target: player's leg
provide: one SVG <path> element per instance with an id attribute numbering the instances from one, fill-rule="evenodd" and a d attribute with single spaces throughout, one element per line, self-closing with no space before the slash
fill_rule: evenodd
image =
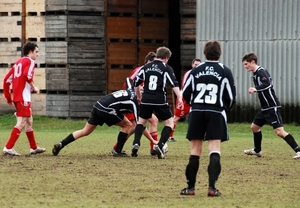
<path id="1" fill-rule="evenodd" d="M 127 119 L 132 123 L 132 126 L 130 132 L 127 137 L 127 140 L 126 139 L 125 144 L 126 142 L 128 139 L 134 132 L 136 125 L 136 123 L 135 118 L 133 113 L 129 113 L 131 114 L 127 114 L 123 115 L 128 118 Z M 115 151 L 118 144 L 118 142 L 116 142 L 113 147 L 112 149 L 112 153 L 114 154 L 114 150 Z"/>
<path id="2" fill-rule="evenodd" d="M 220 196 L 221 194 L 217 188 L 215 186 L 216 181 L 217 181 L 219 176 L 221 172 L 221 167 L 220 158 L 221 154 L 220 153 L 221 139 L 210 139 L 208 142 L 209 158 L 208 173 L 209 177 L 208 182 L 209 180 L 208 196 Z"/>
<path id="3" fill-rule="evenodd" d="M 262 155 L 262 150 L 261 146 L 262 140 L 262 135 L 261 128 L 266 122 L 261 110 L 259 110 L 254 118 L 254 119 L 251 125 L 251 129 L 253 133 L 254 148 L 250 149 L 244 150 L 244 153 L 248 155 L 256 155 L 257 157 L 261 157 Z"/>
<path id="4" fill-rule="evenodd" d="M 4 148 L 3 149 L 3 154 L 7 155 L 20 156 L 20 154 L 16 152 L 13 148 L 15 144 L 19 137 L 22 130 L 25 126 L 26 117 L 28 116 L 28 109 L 26 112 L 26 106 L 24 106 L 24 103 L 20 102 L 15 102 L 14 104 L 16 109 L 16 113 L 15 114 L 17 122 L 15 126 L 14 126 L 12 130 L 9 138 Z"/>
<path id="5" fill-rule="evenodd" d="M 134 122 L 130 121 L 127 117 L 124 117 L 123 120 L 116 124 L 117 125 L 121 127 L 121 130 L 118 135 L 117 141 L 117 145 L 115 151 L 114 153 L 113 151 L 113 156 L 122 157 L 127 157 L 128 155 L 124 152 L 122 151 L 125 143 L 129 136 L 134 132 L 134 128 L 136 125 L 135 120 Z"/>
<path id="6" fill-rule="evenodd" d="M 136 127 L 135 129 L 135 133 L 133 143 L 131 156 L 133 157 L 137 157 L 138 156 L 137 153 L 140 146 L 141 145 L 140 142 L 142 135 L 145 129 L 145 126 L 148 120 L 149 119 L 151 118 L 153 111 L 153 110 L 152 106 L 145 105 L 141 104 L 140 106 L 138 122 Z"/>
<path id="7" fill-rule="evenodd" d="M 37 145 L 35 137 L 33 128 L 32 127 L 33 122 L 33 118 L 31 115 L 30 117 L 26 117 L 25 122 L 25 131 L 30 147 L 30 154 L 38 154 L 42 153 L 46 151 L 46 149 L 38 146 Z"/>
<path id="8" fill-rule="evenodd" d="M 152 116 L 148 121 L 150 125 L 149 126 L 149 130 L 150 134 L 154 141 L 159 141 L 158 140 L 158 134 L 157 129 L 158 123 L 158 119 L 153 113 Z M 153 142 L 153 141 L 151 142 L 150 143 L 150 153 L 151 155 L 155 155 L 155 151 L 153 149 L 154 144 L 157 144 L 157 142 Z"/>
<path id="9" fill-rule="evenodd" d="M 164 157 L 163 147 L 167 142 L 170 134 L 173 128 L 173 124 L 174 125 L 172 113 L 170 107 L 167 105 L 163 106 L 160 106 L 155 108 L 155 111 L 159 119 L 163 121 L 164 126 L 161 133 L 161 136 L 157 145 L 153 146 L 156 151 L 157 155 L 159 159 L 163 159 Z"/>
<path id="10" fill-rule="evenodd" d="M 20 154 L 16 152 L 13 148 L 15 144 L 19 137 L 23 127 L 25 126 L 25 118 L 21 117 L 22 116 L 17 116 L 17 122 L 15 126 L 14 126 L 12 130 L 9 138 L 4 148 L 3 149 L 3 154 L 6 155 L 20 156 Z"/>
<path id="11" fill-rule="evenodd" d="M 118 116 L 100 111 L 98 112 L 94 107 L 92 110 L 89 118 L 83 129 L 79 130 L 76 131 L 70 134 L 65 138 L 61 141 L 59 143 L 55 144 L 52 150 L 52 155 L 57 156 L 61 150 L 62 149 L 67 145 L 75 141 L 75 140 L 88 135 L 92 132 L 93 132 L 97 125 L 101 125 L 102 126 L 106 121 L 109 127 L 110 126 L 120 121 L 120 119 Z"/>
<path id="12" fill-rule="evenodd" d="M 147 122 L 148 119 L 146 119 L 139 117 L 138 123 L 135 129 L 135 133 L 133 143 L 131 156 L 133 157 L 137 157 L 138 156 L 137 153 L 140 146 L 141 145 L 140 142 L 142 135 L 146 127 L 145 126 Z"/>
<path id="13" fill-rule="evenodd" d="M 195 193 L 195 189 L 196 179 L 200 163 L 200 156 L 202 152 L 202 148 L 203 140 L 195 139 L 191 139 L 190 142 L 191 151 L 190 152 L 189 161 L 186 167 L 185 174 L 187 183 L 187 187 L 183 189 L 180 193 L 182 195 L 194 195 Z"/>
<path id="14" fill-rule="evenodd" d="M 78 130 L 70 134 L 60 142 L 54 145 L 53 149 L 52 150 L 53 155 L 57 156 L 61 149 L 62 149 L 66 146 L 78 139 L 85 136 L 89 135 L 90 133 L 94 131 L 94 130 L 97 126 L 92 124 L 86 123 L 84 128 L 80 130 Z"/>
<path id="15" fill-rule="evenodd" d="M 276 134 L 278 136 L 284 139 L 289 146 L 294 150 L 296 154 L 293 158 L 296 159 L 300 159 L 300 150 L 299 146 L 292 135 L 289 133 L 285 131 L 283 127 L 277 127 L 279 128 L 275 128 L 274 131 Z"/>
<path id="16" fill-rule="evenodd" d="M 180 117 L 176 116 L 176 113 L 173 118 L 174 126 L 169 136 L 169 137 L 168 141 L 171 142 L 176 142 L 176 141 L 173 136 L 174 136 L 175 128 L 176 130 L 177 123 L 180 119 Z"/>

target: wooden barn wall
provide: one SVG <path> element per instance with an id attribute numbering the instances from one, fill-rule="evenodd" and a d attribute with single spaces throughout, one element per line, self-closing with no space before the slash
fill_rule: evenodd
<path id="1" fill-rule="evenodd" d="M 36 42 L 39 47 L 39 57 L 36 61 L 35 83 L 41 92 L 33 95 L 33 114 L 38 115 L 43 115 L 68 118 L 87 117 L 94 102 L 102 96 L 113 91 L 121 89 L 125 79 L 135 67 L 144 64 L 144 57 L 150 51 L 154 51 L 161 46 L 168 46 L 169 29 L 168 24 L 168 1 L 129 0 L 26 0 L 26 6 L 22 7 L 22 0 L 0 0 L 0 16 L 1 24 L 11 26 L 0 29 L 0 76 L 1 80 L 13 64 L 21 55 L 22 44 L 28 41 Z M 1 113 L 13 113 L 15 108 L 7 106 L 2 95 Z M 173 93 L 168 93 L 169 102 L 173 105 Z"/>

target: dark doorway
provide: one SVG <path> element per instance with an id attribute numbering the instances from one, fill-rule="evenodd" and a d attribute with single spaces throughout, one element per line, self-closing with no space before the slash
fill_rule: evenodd
<path id="1" fill-rule="evenodd" d="M 169 12 L 169 49 L 170 49 L 172 53 L 172 57 L 170 59 L 168 64 L 173 68 L 178 81 L 181 82 L 181 70 L 182 66 L 181 66 L 180 45 L 181 41 L 180 34 L 180 1 L 178 0 L 169 0 L 168 8 Z"/>

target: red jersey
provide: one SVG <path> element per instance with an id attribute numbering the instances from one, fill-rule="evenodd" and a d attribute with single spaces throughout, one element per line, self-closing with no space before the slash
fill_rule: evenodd
<path id="1" fill-rule="evenodd" d="M 186 80 L 187 80 L 188 75 L 190 74 L 191 70 L 189 70 L 186 72 L 185 73 L 183 76 L 181 84 L 181 90 L 182 90 Z"/>
<path id="2" fill-rule="evenodd" d="M 4 94 L 5 98 L 9 101 L 18 102 L 31 102 L 31 87 L 29 83 L 33 82 L 34 71 L 35 65 L 35 61 L 32 59 L 28 57 L 23 57 L 16 61 L 14 65 L 6 75 L 3 81 L 3 86 Z M 13 95 L 13 99 L 11 99 L 10 88 L 11 83 L 12 85 Z"/>
<path id="3" fill-rule="evenodd" d="M 143 66 L 138 66 L 140 67 L 137 67 L 130 73 L 129 78 L 133 80 L 134 82 L 138 73 L 142 67 Z M 124 83 L 123 88 L 126 89 L 126 83 Z"/>

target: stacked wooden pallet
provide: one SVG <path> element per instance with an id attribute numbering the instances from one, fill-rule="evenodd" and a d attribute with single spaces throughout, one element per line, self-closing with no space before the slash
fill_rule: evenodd
<path id="1" fill-rule="evenodd" d="M 121 89 L 123 85 L 125 78 L 129 75 L 132 70 L 137 64 L 137 20 L 138 0 L 113 0 L 111 1 L 107 1 L 106 31 L 106 35 L 107 49 L 106 58 L 107 76 L 108 80 L 107 85 L 107 89 L 108 93 Z"/>
<path id="2" fill-rule="evenodd" d="M 168 5 L 168 1 L 166 0 L 161 1 L 157 0 L 148 1 L 146 0 L 113 0 L 111 1 L 107 1 L 106 33 L 107 49 L 106 63 L 108 74 L 108 92 L 111 92 L 120 89 L 125 79 L 130 73 L 132 69 L 139 65 L 143 65 L 145 57 L 149 51 L 156 51 L 157 48 L 161 46 L 168 46 Z"/>
<path id="3" fill-rule="evenodd" d="M 79 1 L 71 0 L 46 0 L 45 23 L 45 29 L 46 39 L 45 46 L 47 55 L 45 60 L 46 72 L 47 100 L 47 106 L 46 115 L 51 116 L 72 118 L 89 116 L 93 103 L 106 93 L 106 74 L 103 67 L 105 55 L 105 47 L 104 34 L 105 26 L 103 14 L 104 10 L 104 0 L 83 0 Z"/>
<path id="4" fill-rule="evenodd" d="M 191 61 L 195 58 L 196 54 L 196 0 L 180 0 L 180 4 L 181 26 L 181 55 L 182 73 L 183 73 L 191 68 Z"/>

